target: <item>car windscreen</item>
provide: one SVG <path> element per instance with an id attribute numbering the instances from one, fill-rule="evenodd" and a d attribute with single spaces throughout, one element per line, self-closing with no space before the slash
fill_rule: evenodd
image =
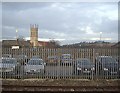
<path id="1" fill-rule="evenodd" d="M 81 65 L 90 66 L 94 64 L 92 63 L 88 60 L 80 60 L 76 62 L 78 63 L 76 64 Z"/>
<path id="2" fill-rule="evenodd" d="M 103 65 L 108 66 L 117 66 L 118 65 L 117 61 L 113 58 L 101 58 L 100 61 L 101 61 Z"/>
<path id="3" fill-rule="evenodd" d="M 100 61 L 103 62 L 115 62 L 117 61 L 113 58 L 109 57 L 110 58 L 100 58 Z"/>
<path id="4" fill-rule="evenodd" d="M 2 59 L 2 63 L 5 64 L 17 64 L 17 61 L 13 59 Z"/>
<path id="5" fill-rule="evenodd" d="M 31 60 L 27 62 L 29 63 L 27 64 L 32 65 L 43 65 L 43 61 L 41 60 Z"/>
<path id="6" fill-rule="evenodd" d="M 71 55 L 67 54 L 65 54 L 60 57 L 63 59 L 70 59 L 71 57 Z"/>
<path id="7" fill-rule="evenodd" d="M 20 59 L 21 58 L 27 58 L 27 56 L 25 55 L 19 55 L 16 57 Z"/>

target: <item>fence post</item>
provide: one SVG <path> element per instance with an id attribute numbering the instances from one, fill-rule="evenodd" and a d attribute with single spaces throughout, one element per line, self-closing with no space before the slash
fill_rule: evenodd
<path id="1" fill-rule="evenodd" d="M 57 53 L 58 57 L 58 62 L 57 71 L 56 75 L 57 73 L 56 77 L 57 75 L 57 79 L 59 79 L 59 75 L 60 69 L 59 70 L 60 66 L 60 50 L 62 49 L 58 48 L 58 55 Z"/>
<path id="2" fill-rule="evenodd" d="M 95 65 L 95 49 L 93 47 L 93 62 Z M 92 69 L 92 81 L 94 78 L 94 73 Z M 94 66 L 94 68 L 95 68 L 95 67 Z"/>

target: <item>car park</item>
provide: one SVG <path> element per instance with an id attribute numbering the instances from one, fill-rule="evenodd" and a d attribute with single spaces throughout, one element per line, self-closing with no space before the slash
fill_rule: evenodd
<path id="1" fill-rule="evenodd" d="M 114 58 L 111 56 L 98 56 L 95 61 L 95 70 L 97 75 L 101 75 L 105 76 L 108 75 L 106 76 L 113 75 L 118 75 L 118 63 L 115 58 Z"/>
<path id="2" fill-rule="evenodd" d="M 45 67 L 46 63 L 41 59 L 38 57 L 35 56 L 31 58 L 24 66 L 24 70 L 25 74 L 31 74 L 40 73 L 44 74 L 45 72 Z"/>
<path id="3" fill-rule="evenodd" d="M 90 59 L 84 58 L 78 58 L 75 63 L 75 73 L 79 75 L 84 74 L 93 74 L 95 69 L 94 66 L 93 62 L 90 61 Z"/>

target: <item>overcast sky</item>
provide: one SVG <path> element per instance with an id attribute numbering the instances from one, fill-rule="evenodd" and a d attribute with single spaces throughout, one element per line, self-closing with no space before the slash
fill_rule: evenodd
<path id="1" fill-rule="evenodd" d="M 14 2 L 8 3 L 4 2 L 2 5 L 2 33 L 3 39 L 12 39 L 16 37 L 16 29 L 18 29 L 18 35 L 20 36 L 24 36 L 25 38 L 29 38 L 30 34 L 30 24 L 38 24 L 39 26 L 39 36 L 40 40 L 48 39 L 50 38 L 58 40 L 60 40 L 61 44 L 66 44 L 75 43 L 83 41 L 95 41 L 100 40 L 100 32 L 102 32 L 101 36 L 103 41 L 109 41 L 113 42 L 118 41 L 118 3 L 116 2 L 107 3 L 103 2 L 104 3 L 97 2 L 93 2 L 89 3 L 85 2 L 75 3 L 50 3 L 44 2 L 46 3 L 40 2 L 35 2 L 37 3 L 29 2 L 20 2 L 16 3 Z"/>

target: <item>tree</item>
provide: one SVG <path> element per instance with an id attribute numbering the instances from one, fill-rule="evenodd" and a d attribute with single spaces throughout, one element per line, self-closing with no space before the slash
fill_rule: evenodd
<path id="1" fill-rule="evenodd" d="M 18 41 L 25 41 L 24 36 L 19 36 L 18 39 Z"/>
<path id="2" fill-rule="evenodd" d="M 60 46 L 60 42 L 59 41 L 51 40 L 49 42 L 49 47 L 59 47 Z"/>

